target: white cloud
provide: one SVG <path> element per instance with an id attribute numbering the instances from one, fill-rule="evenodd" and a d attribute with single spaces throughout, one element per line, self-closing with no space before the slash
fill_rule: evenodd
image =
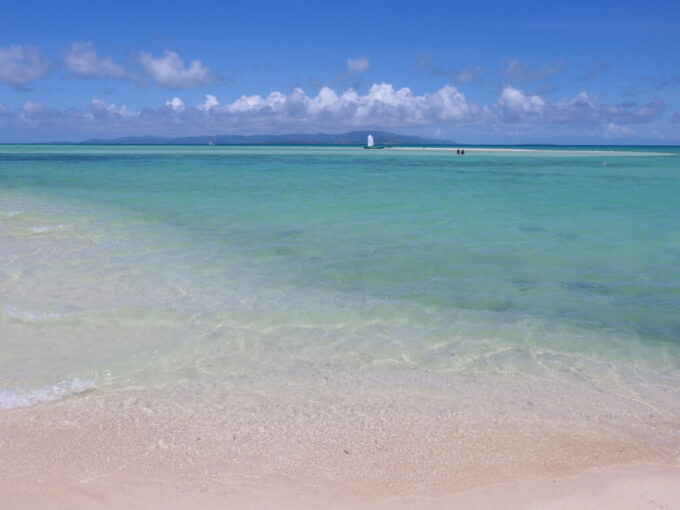
<path id="1" fill-rule="evenodd" d="M 605 136 L 611 138 L 615 138 L 631 136 L 634 132 L 631 128 L 611 122 L 606 124 L 605 129 Z"/>
<path id="2" fill-rule="evenodd" d="M 481 110 L 467 101 L 463 94 L 454 87 L 446 85 L 434 94 L 426 94 L 424 97 L 435 117 L 443 121 L 453 121 L 474 120 L 479 117 L 485 116 L 487 111 L 485 108 Z"/>
<path id="3" fill-rule="evenodd" d="M 0 47 L 0 81 L 15 86 L 23 85 L 40 77 L 46 73 L 48 69 L 48 61 L 42 57 L 38 48 L 33 46 L 24 46 L 15 44 L 7 47 Z"/>
<path id="4" fill-rule="evenodd" d="M 601 108 L 594 101 L 587 92 L 582 91 L 573 98 L 568 100 L 561 100 L 553 105 L 551 113 L 551 121 L 558 123 L 573 123 L 596 122 L 603 112 Z"/>
<path id="5" fill-rule="evenodd" d="M 48 119 L 55 114 L 59 115 L 62 112 L 60 112 L 46 108 L 42 103 L 31 101 L 25 101 L 19 109 L 16 118 L 21 124 L 36 127 L 42 124 L 45 119 Z"/>
<path id="6" fill-rule="evenodd" d="M 170 89 L 181 89 L 194 88 L 213 83 L 216 81 L 216 77 L 209 68 L 204 65 L 201 60 L 195 60 L 191 61 L 188 67 L 184 67 L 183 59 L 175 52 L 165 50 L 163 57 L 155 58 L 150 53 L 142 52 L 140 57 L 140 61 L 146 73 L 157 82 L 160 86 Z"/>
<path id="7" fill-rule="evenodd" d="M 510 86 L 505 86 L 502 91 L 496 106 L 498 115 L 498 120 L 504 123 L 524 125 L 534 124 L 593 125 L 606 125 L 610 123 L 617 125 L 647 123 L 661 117 L 666 109 L 665 102 L 657 100 L 641 105 L 632 102 L 618 105 L 599 104 L 588 93 L 583 91 L 570 99 L 566 99 L 555 102 L 550 102 L 537 95 L 529 95 L 520 90 Z"/>
<path id="8" fill-rule="evenodd" d="M 90 108 L 89 115 L 86 114 L 87 118 L 105 118 L 109 119 L 114 118 L 131 118 L 139 115 L 137 113 L 129 111 L 125 105 L 118 107 L 106 101 L 95 98 L 93 98 L 90 103 Z"/>
<path id="9" fill-rule="evenodd" d="M 214 95 L 208 94 L 207 93 L 205 102 L 197 107 L 198 109 L 203 111 L 208 112 L 212 109 L 211 108 L 219 106 L 219 103 L 217 99 Z"/>
<path id="10" fill-rule="evenodd" d="M 243 119 L 273 119 L 280 123 L 310 123 L 320 126 L 326 125 L 337 126 L 403 126 L 424 125 L 440 122 L 474 122 L 486 114 L 486 110 L 473 106 L 455 87 L 446 86 L 434 93 L 417 96 L 408 88 L 395 89 L 390 83 L 373 84 L 366 95 L 360 95 L 351 88 L 340 94 L 327 87 L 323 87 L 315 97 L 308 96 L 303 90 L 298 88 L 287 94 L 276 91 L 264 97 L 258 95 L 241 97 L 232 103 L 210 110 L 216 114 L 229 114 L 236 115 Z"/>
<path id="11" fill-rule="evenodd" d="M 111 57 L 100 58 L 97 53 L 93 42 L 87 41 L 75 41 L 71 45 L 68 51 L 63 58 L 64 65 L 72 72 L 77 75 L 87 77 L 96 77 L 103 78 L 112 77 L 121 78 L 126 76 L 126 72 L 124 68 L 113 61 Z"/>
<path id="12" fill-rule="evenodd" d="M 502 90 L 497 106 L 502 120 L 511 123 L 523 123 L 533 117 L 535 118 L 543 114 L 547 102 L 539 96 L 535 95 L 528 95 L 520 90 L 510 86 L 505 86 Z"/>
<path id="13" fill-rule="evenodd" d="M 92 99 L 87 110 L 68 109 L 62 110 L 50 109 L 39 103 L 28 101 L 14 113 L 8 111 L 2 119 L 4 133 L 15 132 L 14 128 L 32 129 L 41 125 L 44 134 L 53 131 L 56 139 L 67 133 L 82 133 L 86 124 L 87 130 L 84 138 L 96 135 L 107 137 L 143 134 L 179 136 L 224 133 L 274 133 L 323 131 L 336 132 L 343 130 L 384 128 L 399 130 L 405 128 L 449 129 L 459 125 L 469 132 L 481 133 L 492 128 L 545 140 L 556 134 L 572 133 L 581 139 L 588 136 L 601 139 L 605 137 L 644 136 L 642 130 L 630 131 L 634 126 L 648 123 L 650 132 L 665 111 L 665 103 L 658 101 L 640 105 L 632 102 L 615 105 L 602 104 L 584 91 L 569 99 L 553 102 L 510 86 L 503 88 L 496 103 L 490 107 L 473 104 L 455 86 L 447 85 L 432 93 L 415 94 L 407 87 L 397 88 L 387 83 L 376 83 L 363 94 L 351 88 L 340 92 L 324 86 L 317 94 L 309 95 L 299 87 L 287 93 L 274 91 L 266 95 L 245 95 L 222 105 L 214 95 L 208 94 L 203 102 L 189 106 L 177 96 L 158 106 L 131 111 L 99 99 Z"/>
<path id="14" fill-rule="evenodd" d="M 325 86 L 315 95 L 309 95 L 299 88 L 287 93 L 275 91 L 265 96 L 255 95 L 243 96 L 221 106 L 214 95 L 207 95 L 205 101 L 194 106 L 186 105 L 178 96 L 155 108 L 147 108 L 134 112 L 99 99 L 92 99 L 88 110 L 41 110 L 41 105 L 25 104 L 24 111 L 31 112 L 30 121 L 62 132 L 81 129 L 83 120 L 88 121 L 88 136 L 102 131 L 111 136 L 115 134 L 172 134 L 177 135 L 219 133 L 243 133 L 323 130 L 333 132 L 343 129 L 352 129 L 366 127 L 394 127 L 476 124 L 490 116 L 489 110 L 472 104 L 454 86 L 446 86 L 433 93 L 416 95 L 408 88 L 395 89 L 390 83 L 374 84 L 364 95 L 350 88 L 341 93 Z"/>
<path id="15" fill-rule="evenodd" d="M 165 103 L 172 111 L 180 112 L 184 110 L 185 110 L 185 105 L 183 101 L 178 97 L 174 97 L 174 98 L 170 100 Z"/>
<path id="16" fill-rule="evenodd" d="M 347 72 L 354 74 L 358 74 L 371 69 L 371 64 L 367 57 L 361 56 L 355 59 L 347 59 Z"/>
<path id="17" fill-rule="evenodd" d="M 22 105 L 21 110 L 23 113 L 31 115 L 39 113 L 44 110 L 44 105 L 40 103 L 31 101 L 27 101 Z"/>

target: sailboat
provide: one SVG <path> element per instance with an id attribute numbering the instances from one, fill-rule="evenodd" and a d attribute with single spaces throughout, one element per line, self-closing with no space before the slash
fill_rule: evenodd
<path id="1" fill-rule="evenodd" d="M 374 145 L 374 141 L 373 137 L 370 133 L 367 138 L 367 143 L 365 147 L 364 145 L 364 149 L 383 149 L 386 147 L 384 146 L 378 146 Z"/>

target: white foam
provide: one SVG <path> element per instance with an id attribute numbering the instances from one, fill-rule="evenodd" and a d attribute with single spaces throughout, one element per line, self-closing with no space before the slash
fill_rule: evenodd
<path id="1" fill-rule="evenodd" d="M 42 233 L 49 232 L 57 230 L 62 230 L 67 228 L 71 225 L 65 224 L 58 224 L 60 225 L 43 226 L 39 226 L 30 228 L 30 231 L 37 233 Z"/>
<path id="2" fill-rule="evenodd" d="M 82 393 L 95 387 L 94 383 L 90 380 L 78 378 L 71 378 L 62 380 L 50 385 L 47 385 L 37 389 L 13 388 L 8 388 L 0 389 L 0 409 L 6 410 L 31 406 L 36 404 L 56 401 L 74 395 Z"/>
<path id="3" fill-rule="evenodd" d="M 53 312 L 36 312 L 25 310 L 21 310 L 11 305 L 7 305 L 4 310 L 8 316 L 14 318 L 29 322 L 37 322 L 54 319 L 61 317 L 61 314 Z"/>

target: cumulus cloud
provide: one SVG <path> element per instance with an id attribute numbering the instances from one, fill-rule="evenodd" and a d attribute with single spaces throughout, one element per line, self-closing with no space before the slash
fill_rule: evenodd
<path id="1" fill-rule="evenodd" d="M 613 122 L 610 122 L 606 124 L 604 132 L 605 136 L 611 138 L 615 138 L 626 137 L 631 135 L 635 132 L 631 128 L 617 124 Z"/>
<path id="2" fill-rule="evenodd" d="M 145 72 L 161 86 L 172 90 L 179 89 L 195 88 L 213 83 L 217 81 L 216 77 L 210 69 L 203 64 L 201 60 L 194 60 L 189 63 L 188 67 L 184 67 L 184 60 L 175 52 L 166 50 L 162 57 L 154 58 L 153 55 L 147 52 L 142 52 L 140 56 L 140 62 Z"/>
<path id="3" fill-rule="evenodd" d="M 522 123 L 538 117 L 542 115 L 546 106 L 546 101 L 538 95 L 528 95 L 520 90 L 510 86 L 505 86 L 502 90 L 497 106 L 502 120 L 509 123 Z"/>
<path id="4" fill-rule="evenodd" d="M 409 88 L 395 89 L 390 83 L 373 84 L 366 95 L 360 95 L 354 89 L 349 89 L 340 94 L 327 87 L 323 87 L 315 97 L 310 97 L 301 89 L 294 89 L 289 95 L 274 91 L 265 97 L 257 95 L 251 96 L 243 96 L 232 103 L 212 110 L 217 114 L 230 114 L 251 119 L 264 118 L 281 121 L 313 123 L 320 125 L 368 126 L 372 125 L 395 126 L 422 125 L 445 121 L 450 122 L 475 121 L 475 116 L 483 112 L 471 103 L 455 87 L 447 86 L 432 94 L 414 95 Z"/>
<path id="5" fill-rule="evenodd" d="M 92 99 L 87 110 L 54 110 L 28 100 L 14 115 L 10 112 L 3 117 L 3 126 L 42 126 L 47 133 L 51 127 L 56 133 L 79 132 L 87 125 L 87 136 L 103 133 L 107 136 L 136 134 L 179 135 L 226 133 L 276 133 L 298 131 L 308 132 L 318 130 L 334 132 L 345 129 L 382 128 L 444 128 L 461 125 L 467 128 L 508 128 L 514 132 L 537 133 L 570 129 L 580 137 L 589 132 L 594 136 L 627 136 L 634 126 L 653 122 L 663 117 L 667 106 L 663 102 L 604 104 L 585 92 L 561 101 L 552 101 L 511 86 L 505 86 L 494 104 L 489 107 L 472 103 L 455 86 L 447 85 L 432 93 L 414 94 L 408 87 L 396 88 L 388 83 L 376 83 L 363 94 L 351 88 L 340 92 L 324 86 L 314 96 L 297 87 L 288 93 L 274 91 L 266 95 L 245 95 L 222 105 L 213 94 L 207 94 L 204 101 L 194 105 L 187 105 L 177 96 L 160 105 L 135 111 L 97 99 Z M 680 112 L 673 118 L 680 122 Z"/>
<path id="6" fill-rule="evenodd" d="M 364 72 L 372 68 L 369 60 L 366 56 L 361 56 L 355 59 L 347 59 L 347 72 L 351 74 L 356 74 Z"/>
<path id="7" fill-rule="evenodd" d="M 561 100 L 551 106 L 550 120 L 555 123 L 579 123 L 598 122 L 605 109 L 609 109 L 613 113 L 615 108 L 599 105 L 585 92 L 581 92 L 570 99 Z"/>
<path id="8" fill-rule="evenodd" d="M 97 136 L 122 136 L 135 134 L 182 135 L 220 133 L 272 133 L 320 130 L 334 132 L 344 129 L 387 127 L 411 127 L 445 125 L 477 125 L 490 115 L 488 109 L 479 107 L 469 102 L 461 92 L 452 86 L 446 86 L 432 93 L 417 95 L 407 88 L 395 88 L 391 84 L 382 83 L 373 85 L 364 95 L 352 88 L 340 92 L 324 86 L 317 94 L 309 95 L 299 87 L 287 93 L 275 91 L 265 95 L 245 95 L 222 105 L 214 95 L 208 94 L 203 102 L 196 105 L 186 105 L 180 98 L 176 97 L 154 108 L 149 107 L 130 112 L 125 106 L 119 107 L 100 99 L 92 99 L 88 109 L 49 110 L 36 103 L 27 103 L 16 119 L 8 117 L 6 122 L 15 122 L 23 129 L 40 125 L 44 133 L 54 130 L 61 138 L 67 133 L 82 133 L 85 128 L 87 134 L 78 138 Z"/>
<path id="9" fill-rule="evenodd" d="M 536 68 L 525 62 L 515 58 L 501 60 L 501 71 L 507 79 L 515 83 L 522 84 L 528 84 L 549 79 L 561 73 L 564 69 L 564 64 L 560 62 L 552 64 L 544 64 L 543 66 Z"/>
<path id="10" fill-rule="evenodd" d="M 84 116 L 89 119 L 100 118 L 107 119 L 130 118 L 136 117 L 139 113 L 129 111 L 125 105 L 118 107 L 114 104 L 109 103 L 106 101 L 95 98 L 93 98 L 90 103 L 90 110 Z"/>
<path id="11" fill-rule="evenodd" d="M 185 110 L 185 105 L 183 101 L 178 97 L 174 97 L 174 98 L 170 100 L 165 103 L 167 107 L 168 107 L 173 111 L 180 112 L 184 110 Z"/>
<path id="12" fill-rule="evenodd" d="M 27 101 L 23 103 L 21 109 L 22 113 L 31 115 L 39 113 L 44 110 L 44 105 L 41 103 L 31 101 Z"/>
<path id="13" fill-rule="evenodd" d="M 208 94 L 207 93 L 205 102 L 198 106 L 197 108 L 202 111 L 207 112 L 208 112 L 214 107 L 220 106 L 219 105 L 219 103 L 217 99 L 214 95 Z"/>
<path id="14" fill-rule="evenodd" d="M 599 104 L 586 92 L 581 92 L 570 99 L 565 99 L 555 102 L 550 102 L 537 95 L 530 95 L 520 90 L 510 86 L 505 86 L 502 91 L 496 106 L 499 121 L 509 124 L 545 124 L 604 125 L 611 123 L 619 125 L 651 122 L 661 117 L 666 109 L 665 103 L 659 100 L 640 105 L 634 102 L 624 103 L 617 105 Z"/>
<path id="15" fill-rule="evenodd" d="M 60 112 L 45 107 L 42 103 L 31 101 L 25 101 L 18 110 L 15 118 L 20 122 L 28 125 L 32 127 L 36 127 L 42 124 L 45 120 L 50 118 L 55 115 L 59 116 Z"/>
<path id="16" fill-rule="evenodd" d="M 39 48 L 32 46 L 24 46 L 16 44 L 6 47 L 0 47 L 0 81 L 15 86 L 23 85 L 44 75 L 48 69 L 48 61 L 42 57 Z"/>
<path id="17" fill-rule="evenodd" d="M 124 68 L 113 61 L 111 57 L 100 58 L 97 53 L 93 42 L 89 41 L 76 41 L 71 44 L 69 49 L 63 57 L 64 66 L 77 76 L 105 78 L 109 77 L 120 78 L 127 76 Z"/>

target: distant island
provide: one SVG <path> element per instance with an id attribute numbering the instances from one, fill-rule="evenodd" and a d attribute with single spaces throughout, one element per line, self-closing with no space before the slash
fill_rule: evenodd
<path id="1" fill-rule="evenodd" d="M 378 131 L 352 131 L 347 133 L 337 134 L 318 133 L 314 134 L 293 134 L 229 135 L 170 137 L 142 136 L 134 136 L 111 139 L 91 139 L 76 143 L 84 144 L 127 145 L 205 145 L 211 144 L 220 145 L 262 144 L 285 145 L 365 145 L 368 135 L 372 134 L 377 143 L 384 145 L 451 145 L 455 143 L 449 140 L 429 138 Z"/>

